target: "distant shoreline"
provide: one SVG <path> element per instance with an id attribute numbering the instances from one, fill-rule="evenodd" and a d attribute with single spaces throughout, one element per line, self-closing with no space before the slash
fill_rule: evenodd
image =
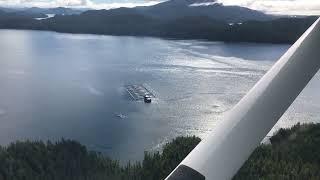
<path id="1" fill-rule="evenodd" d="M 84 34 L 118 36 L 149 37 L 161 38 L 171 40 L 190 40 L 215 41 L 229 43 L 237 43 L 241 42 L 248 43 L 287 44 L 293 44 L 313 23 L 317 17 L 297 18 L 283 18 L 267 21 L 249 21 L 238 24 L 232 26 L 227 23 L 203 17 L 196 17 L 179 19 L 164 21 L 153 19 L 146 19 L 140 16 L 132 16 L 107 17 L 98 15 L 97 20 L 92 17 L 84 15 L 71 15 L 69 16 L 56 16 L 52 18 L 41 20 L 35 20 L 30 18 L 20 17 L 0 17 L 0 29 L 29 30 L 49 31 L 59 33 Z"/>
<path id="2" fill-rule="evenodd" d="M 61 34 L 78 35 L 84 35 L 103 36 L 107 36 L 122 37 L 126 37 L 145 38 L 152 38 L 176 41 L 184 41 L 182 40 L 191 41 L 195 41 L 214 42 L 219 42 L 229 44 L 227 43 L 234 44 L 232 43 L 255 44 L 268 44 L 273 45 L 271 44 L 278 45 L 291 45 L 294 43 L 284 42 L 280 43 L 272 42 L 265 42 L 245 41 L 226 41 L 216 40 L 204 39 L 198 38 L 200 39 L 194 38 L 180 38 L 168 37 L 158 36 L 138 35 L 122 35 L 102 34 L 88 33 L 84 33 L 78 32 L 80 33 L 72 32 L 66 32 L 50 30 L 32 29 L 28 29 L 4 28 L 0 28 L 0 32 L 2 30 L 12 30 L 21 31 L 48 32 Z"/>

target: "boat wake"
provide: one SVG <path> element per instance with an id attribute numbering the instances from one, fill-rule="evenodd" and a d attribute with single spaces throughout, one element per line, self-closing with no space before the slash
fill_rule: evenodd
<path id="1" fill-rule="evenodd" d="M 5 115 L 6 113 L 6 111 L 2 109 L 0 109 L 0 117 Z"/>
<path id="2" fill-rule="evenodd" d="M 103 96 L 105 94 L 103 92 L 97 89 L 92 86 L 89 85 L 87 88 L 89 92 L 93 95 L 99 96 Z"/>

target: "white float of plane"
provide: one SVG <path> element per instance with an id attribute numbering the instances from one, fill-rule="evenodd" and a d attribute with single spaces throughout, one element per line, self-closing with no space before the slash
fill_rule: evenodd
<path id="1" fill-rule="evenodd" d="M 165 180 L 231 180 L 250 155 L 285 112 L 317 72 L 320 66 L 320 17 L 302 36 L 280 59 L 268 72 L 228 114 L 221 120 L 212 133 L 199 144 L 181 163 Z"/>

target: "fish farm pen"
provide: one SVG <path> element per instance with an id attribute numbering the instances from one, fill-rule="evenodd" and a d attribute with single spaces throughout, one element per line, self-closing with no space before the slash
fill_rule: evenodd
<path id="1" fill-rule="evenodd" d="M 143 84 L 138 84 L 136 85 L 129 85 L 125 86 L 126 90 L 132 99 L 132 100 L 137 101 L 144 100 L 144 99 L 146 96 L 151 98 L 155 98 L 154 92 L 153 94 L 150 89 L 150 87 L 148 90 L 147 85 Z"/>

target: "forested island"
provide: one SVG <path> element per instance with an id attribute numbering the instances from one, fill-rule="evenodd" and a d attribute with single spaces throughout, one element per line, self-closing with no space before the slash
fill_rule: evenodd
<path id="1" fill-rule="evenodd" d="M 165 145 L 162 152 L 145 152 L 144 159 L 140 162 L 130 162 L 125 165 L 120 165 L 118 161 L 109 158 L 97 152 L 89 151 L 86 147 L 75 141 L 62 139 L 58 142 L 27 141 L 23 142 L 16 142 L 4 147 L 0 147 L 0 179 L 11 180 L 117 180 L 161 180 L 167 176 L 201 140 L 196 137 L 178 137 L 171 142 Z M 302 179 L 315 180 L 320 178 L 320 124 L 299 125 L 299 124 L 289 129 L 280 129 L 274 136 L 270 138 L 270 144 L 261 145 L 254 152 L 234 178 L 234 180 L 272 180 L 279 179 L 283 180 Z"/>
<path id="2" fill-rule="evenodd" d="M 213 41 L 236 42 L 275 43 L 294 43 L 318 17 L 301 17 L 275 16 L 247 8 L 238 6 L 226 6 L 213 0 L 206 0 L 206 4 L 210 1 L 211 5 L 199 5 L 199 0 L 168 0 L 153 6 L 129 8 L 120 8 L 108 10 L 97 10 L 79 11 L 63 8 L 47 9 L 31 8 L 16 12 L 5 10 L 0 8 L 0 29 L 16 29 L 39 30 L 51 31 L 67 33 L 76 33 L 127 36 L 140 36 L 157 37 L 177 39 L 199 39 Z M 34 17 L 43 17 L 48 12 L 57 14 L 54 17 L 40 20 Z"/>
<path id="3" fill-rule="evenodd" d="M 52 31 L 66 33 L 74 33 L 125 36 L 156 37 L 175 39 L 199 39 L 213 41 L 236 42 L 274 43 L 292 44 L 310 27 L 317 17 L 293 18 L 283 18 L 267 21 L 248 21 L 241 23 L 237 23 L 233 24 L 215 20 L 208 17 L 198 16 L 200 17 L 187 17 L 171 20 L 160 20 L 138 15 L 124 14 L 126 15 L 112 15 L 102 12 L 96 12 L 92 14 L 89 12 L 78 15 L 60 16 L 58 15 L 53 18 L 45 19 L 40 21 L 27 17 L 14 16 L 12 17 L 0 16 L 0 29 L 10 29 L 39 30 Z"/>

